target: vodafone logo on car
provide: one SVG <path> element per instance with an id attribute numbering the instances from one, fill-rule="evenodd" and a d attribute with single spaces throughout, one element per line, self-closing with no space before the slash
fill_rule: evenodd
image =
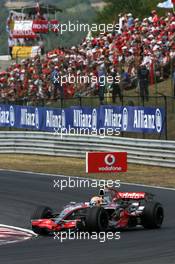
<path id="1" fill-rule="evenodd" d="M 127 199 L 144 199 L 145 197 L 145 193 L 143 192 L 119 192 L 118 194 L 120 198 Z"/>
<path id="2" fill-rule="evenodd" d="M 127 153 L 125 152 L 112 152 L 108 153 L 104 152 L 87 152 L 86 155 L 86 172 L 89 173 L 105 173 L 126 172 L 127 170 Z"/>

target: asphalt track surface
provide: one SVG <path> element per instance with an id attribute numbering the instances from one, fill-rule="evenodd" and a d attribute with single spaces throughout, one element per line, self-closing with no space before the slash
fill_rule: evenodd
<path id="1" fill-rule="evenodd" d="M 171 190 L 156 189 L 136 186 L 123 185 L 120 190 L 133 191 L 150 191 L 157 195 L 157 199 L 164 205 L 166 217 L 162 229 L 158 230 L 137 230 L 121 232 L 121 240 L 113 240 L 102 243 L 94 240 L 67 240 L 62 243 L 52 237 L 40 237 L 30 240 L 14 244 L 0 246 L 0 264 L 57 264 L 81 263 L 86 264 L 110 264 L 114 263 L 137 264 L 162 264 L 175 263 L 175 191 Z M 66 189 L 62 192 L 53 188 L 53 177 L 44 175 L 17 173 L 16 172 L 0 171 L 0 224 L 12 225 L 17 227 L 30 228 L 30 215 L 36 206 L 42 204 L 57 208 L 71 201 L 76 201 L 89 200 L 89 197 L 93 195 L 95 191 L 94 189 Z"/>

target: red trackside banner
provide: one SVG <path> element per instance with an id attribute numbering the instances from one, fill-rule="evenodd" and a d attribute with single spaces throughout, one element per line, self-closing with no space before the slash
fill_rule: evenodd
<path id="1" fill-rule="evenodd" d="M 38 33 L 48 33 L 49 29 L 49 24 L 47 20 L 33 20 L 32 28 L 33 32 Z"/>
<path id="2" fill-rule="evenodd" d="M 126 172 L 127 170 L 127 153 L 125 152 L 87 152 L 86 155 L 86 173 L 107 173 Z"/>

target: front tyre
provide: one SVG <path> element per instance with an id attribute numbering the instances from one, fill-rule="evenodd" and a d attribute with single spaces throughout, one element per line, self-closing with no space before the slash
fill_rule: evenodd
<path id="1" fill-rule="evenodd" d="M 38 206 L 33 213 L 31 217 L 32 220 L 41 219 L 47 219 L 52 218 L 53 214 L 53 212 L 51 208 L 50 207 L 42 206 Z"/>
<path id="2" fill-rule="evenodd" d="M 93 207 L 88 209 L 86 219 L 86 228 L 88 232 L 99 232 L 106 231 L 108 228 L 108 215 L 104 208 L 100 207 Z"/>
<path id="3" fill-rule="evenodd" d="M 44 206 L 40 206 L 36 208 L 31 217 L 31 220 L 46 219 L 52 218 L 53 216 L 53 212 L 51 208 L 49 207 Z M 32 230 L 36 233 L 40 235 L 47 235 L 50 233 L 47 230 L 36 226 L 32 226 Z"/>

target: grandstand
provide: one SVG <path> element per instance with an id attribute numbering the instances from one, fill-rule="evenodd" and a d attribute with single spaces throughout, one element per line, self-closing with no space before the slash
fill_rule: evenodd
<path id="1" fill-rule="evenodd" d="M 11 100 L 22 99 L 27 99 L 31 101 L 36 98 L 41 99 L 58 99 L 60 94 L 54 94 L 53 86 L 50 77 L 51 73 L 55 67 L 58 67 L 59 74 L 63 76 L 67 74 L 75 77 L 84 75 L 98 78 L 100 71 L 102 68 L 104 76 L 111 75 L 116 70 L 120 76 L 120 88 L 122 93 L 131 89 L 137 89 L 138 84 L 137 71 L 139 66 L 144 64 L 149 70 L 149 80 L 150 84 L 161 82 L 171 77 L 174 68 L 175 46 L 174 41 L 175 19 L 174 13 L 170 13 L 165 17 L 158 17 L 154 11 L 151 17 L 145 18 L 142 21 L 137 18 L 133 18 L 131 14 L 126 14 L 122 16 L 123 21 L 122 30 L 119 34 L 115 32 L 111 33 L 107 32 L 94 37 L 90 40 L 89 38 L 84 39 L 81 45 L 69 49 L 59 48 L 51 51 L 41 57 L 37 55 L 18 63 L 13 62 L 6 70 L 0 73 L 1 97 Z M 65 98 L 70 98 L 80 96 L 94 96 L 98 94 L 100 85 L 99 82 L 93 83 L 86 82 L 78 85 L 68 82 L 64 84 L 64 92 Z M 112 93 L 112 87 L 107 84 L 104 91 Z M 130 25 L 128 21 L 132 21 Z"/>

